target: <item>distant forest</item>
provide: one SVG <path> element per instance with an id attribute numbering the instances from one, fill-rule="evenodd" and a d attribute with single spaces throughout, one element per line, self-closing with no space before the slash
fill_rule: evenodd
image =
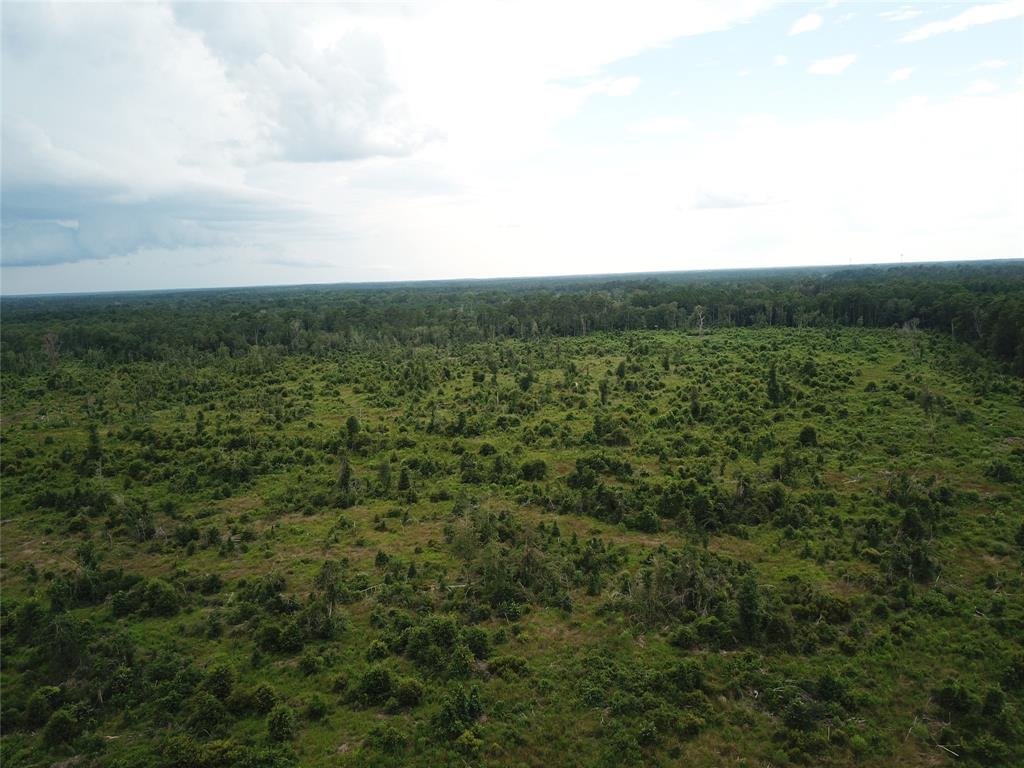
<path id="1" fill-rule="evenodd" d="M 2 365 L 17 372 L 43 369 L 58 357 L 81 358 L 98 365 L 141 360 L 176 360 L 189 353 L 242 356 L 259 350 L 262 354 L 323 353 L 386 345 L 450 345 L 499 339 L 581 335 L 609 331 L 774 326 L 797 327 L 863 326 L 920 328 L 944 333 L 995 359 L 1017 375 L 1024 375 L 1024 261 L 919 265 L 737 271 L 475 281 L 316 286 L 6 298 L 2 304 Z"/>

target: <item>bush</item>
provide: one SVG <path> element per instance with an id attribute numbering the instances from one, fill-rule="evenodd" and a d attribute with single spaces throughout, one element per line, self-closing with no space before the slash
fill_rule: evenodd
<path id="1" fill-rule="evenodd" d="M 366 741 L 368 745 L 382 752 L 392 754 L 401 751 L 405 744 L 406 737 L 392 725 L 384 723 L 378 723 L 367 734 Z"/>
<path id="2" fill-rule="evenodd" d="M 424 688 L 421 682 L 414 678 L 406 677 L 400 679 L 394 689 L 394 695 L 399 704 L 404 707 L 415 707 L 421 702 L 424 692 Z"/>
<path id="3" fill-rule="evenodd" d="M 234 674 L 230 666 L 225 662 L 218 662 L 209 669 L 203 682 L 203 688 L 221 701 L 225 701 L 231 693 L 234 679 Z"/>
<path id="4" fill-rule="evenodd" d="M 682 692 L 700 690 L 703 685 L 703 670 L 698 662 L 694 659 L 686 659 L 676 664 L 670 671 L 670 677 L 671 681 L 678 690 Z"/>
<path id="5" fill-rule="evenodd" d="M 274 689 L 268 684 L 264 682 L 258 685 L 253 691 L 252 696 L 253 707 L 256 712 L 263 714 L 269 713 L 278 701 L 277 695 Z"/>
<path id="6" fill-rule="evenodd" d="M 327 701 L 323 697 L 318 694 L 313 694 L 307 702 L 304 713 L 307 719 L 314 721 L 320 721 L 327 715 L 329 708 Z"/>
<path id="7" fill-rule="evenodd" d="M 296 720 L 294 712 L 290 707 L 284 704 L 278 704 L 272 709 L 267 718 L 267 728 L 270 739 L 276 742 L 283 742 L 293 740 L 296 734 Z"/>
<path id="8" fill-rule="evenodd" d="M 697 634 L 693 627 L 687 624 L 681 624 L 671 636 L 670 642 L 673 646 L 684 649 L 690 649 L 696 646 L 698 641 Z"/>
<path id="9" fill-rule="evenodd" d="M 523 480 L 528 481 L 539 481 L 545 479 L 547 475 L 548 469 L 547 463 L 542 458 L 522 463 L 520 470 L 520 474 Z"/>
<path id="10" fill-rule="evenodd" d="M 179 611 L 180 603 L 177 592 L 172 585 L 161 579 L 150 579 L 146 584 L 143 594 L 143 600 L 148 614 L 154 616 L 172 616 Z"/>
<path id="11" fill-rule="evenodd" d="M 63 706 L 52 713 L 47 722 L 43 732 L 43 738 L 46 743 L 54 745 L 70 742 L 80 733 L 81 727 L 75 710 L 69 706 Z"/>
<path id="12" fill-rule="evenodd" d="M 388 657 L 390 653 L 386 645 L 381 640 L 377 639 L 372 642 L 369 647 L 366 654 L 367 660 L 372 662 L 382 660 Z"/>
<path id="13" fill-rule="evenodd" d="M 60 689 L 54 686 L 43 686 L 35 691 L 29 698 L 25 707 L 24 718 L 26 726 L 33 728 L 44 725 L 48 720 L 53 712 L 53 705 L 60 693 Z"/>
<path id="14" fill-rule="evenodd" d="M 1003 483 L 1008 483 L 1014 481 L 1015 475 L 1012 467 L 1006 462 L 997 460 L 988 465 L 985 470 L 986 476 L 993 480 Z"/>
<path id="15" fill-rule="evenodd" d="M 469 676 L 472 671 L 472 666 L 474 662 L 474 655 L 465 645 L 459 644 L 452 652 L 447 668 L 448 674 L 453 677 L 462 678 Z"/>
<path id="16" fill-rule="evenodd" d="M 466 730 L 455 741 L 454 746 L 456 750 L 467 757 L 474 757 L 479 755 L 483 747 L 483 742 L 474 734 L 472 730 Z"/>
<path id="17" fill-rule="evenodd" d="M 187 724 L 190 729 L 199 734 L 212 735 L 218 733 L 228 721 L 228 714 L 226 709 L 219 699 L 205 690 L 196 693 L 188 703 L 187 712 Z"/>
<path id="18" fill-rule="evenodd" d="M 482 660 L 487 658 L 491 652 L 491 644 L 490 639 L 486 632 L 479 627 L 469 627 L 463 631 L 463 639 L 476 658 Z"/>
<path id="19" fill-rule="evenodd" d="M 432 722 L 435 731 L 439 737 L 448 740 L 453 740 L 459 737 L 475 723 L 484 712 L 480 701 L 478 689 L 474 686 L 467 691 L 463 686 L 459 685 L 449 690 L 442 699 L 440 711 L 434 715 Z"/>
<path id="20" fill-rule="evenodd" d="M 365 671 L 357 686 L 355 693 L 357 698 L 364 704 L 378 703 L 383 701 L 390 696 L 394 685 L 394 681 L 389 670 L 381 665 L 373 664 Z"/>
<path id="21" fill-rule="evenodd" d="M 490 661 L 488 665 L 489 672 L 506 680 L 517 678 L 525 677 L 530 674 L 526 660 L 520 657 L 512 656 L 499 656 Z"/>
<path id="22" fill-rule="evenodd" d="M 299 668 L 305 676 L 310 676 L 320 671 L 325 666 L 325 661 L 323 657 L 315 653 L 311 650 L 307 650 L 303 654 L 299 661 Z"/>
<path id="23" fill-rule="evenodd" d="M 805 446 L 817 446 L 817 437 L 815 427 L 807 425 L 803 427 L 799 434 L 798 441 Z"/>

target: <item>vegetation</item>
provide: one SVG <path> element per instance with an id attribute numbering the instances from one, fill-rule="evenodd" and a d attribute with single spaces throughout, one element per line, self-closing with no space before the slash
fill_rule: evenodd
<path id="1" fill-rule="evenodd" d="M 1018 765 L 1024 762 L 1024 313 L 1024 267 L 983 265 L 384 287 L 301 288 L 4 300 L 0 355 L 3 365 L 0 757 L 5 765 L 173 766 L 500 765 Z"/>

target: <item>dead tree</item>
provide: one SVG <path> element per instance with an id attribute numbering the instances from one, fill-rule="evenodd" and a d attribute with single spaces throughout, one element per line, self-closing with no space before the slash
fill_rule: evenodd
<path id="1" fill-rule="evenodd" d="M 52 332 L 47 332 L 43 338 L 43 349 L 49 360 L 51 369 L 56 369 L 58 364 L 59 351 L 60 347 L 60 341 L 58 335 Z"/>
<path id="2" fill-rule="evenodd" d="M 693 316 L 697 322 L 699 334 L 703 335 L 703 330 L 705 318 L 705 310 L 701 305 L 697 305 L 693 311 Z"/>

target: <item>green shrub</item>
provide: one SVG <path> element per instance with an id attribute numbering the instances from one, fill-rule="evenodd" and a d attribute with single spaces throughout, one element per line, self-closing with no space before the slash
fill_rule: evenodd
<path id="1" fill-rule="evenodd" d="M 809 425 L 805 425 L 800 431 L 798 439 L 802 446 L 817 446 L 817 436 L 815 428 Z"/>
<path id="2" fill-rule="evenodd" d="M 324 667 L 325 663 L 324 658 L 310 649 L 307 649 L 300 658 L 299 663 L 299 669 L 304 675 L 309 676 L 317 673 Z"/>
<path id="3" fill-rule="evenodd" d="M 520 475 L 524 481 L 538 481 L 546 478 L 548 471 L 547 463 L 541 459 L 535 459 L 522 464 L 520 470 Z"/>
<path id="4" fill-rule="evenodd" d="M 373 726 L 367 734 L 366 741 L 367 745 L 384 753 L 393 754 L 400 752 L 404 748 L 407 737 L 391 724 L 385 723 L 378 723 Z"/>
<path id="5" fill-rule="evenodd" d="M 154 616 L 172 616 L 178 612 L 180 605 L 178 594 L 172 585 L 161 579 L 150 579 L 146 584 L 143 594 L 143 600 L 148 614 Z"/>
<path id="6" fill-rule="evenodd" d="M 365 704 L 369 704 L 382 702 L 391 695 L 394 685 L 394 680 L 390 670 L 376 663 L 367 668 L 356 687 L 355 694 L 358 700 Z"/>
<path id="7" fill-rule="evenodd" d="M 424 694 L 424 689 L 422 683 L 417 679 L 410 677 L 404 677 L 399 679 L 394 688 L 394 696 L 400 706 L 407 707 L 416 707 L 421 701 Z"/>
<path id="8" fill-rule="evenodd" d="M 294 739 L 296 735 L 296 720 L 294 712 L 290 707 L 284 704 L 278 704 L 269 713 L 266 720 L 268 735 L 272 742 L 285 742 Z"/>
<path id="9" fill-rule="evenodd" d="M 381 640 L 377 639 L 372 642 L 367 650 L 366 657 L 368 661 L 379 661 L 387 658 L 390 654 L 388 648 Z"/>
<path id="10" fill-rule="evenodd" d="M 66 705 L 54 711 L 50 716 L 43 731 L 43 738 L 46 743 L 53 745 L 67 743 L 73 740 L 81 731 L 81 726 L 77 713 L 73 707 Z"/>
<path id="11" fill-rule="evenodd" d="M 307 719 L 314 721 L 319 721 L 326 717 L 329 710 L 329 706 L 326 700 L 318 694 L 313 694 L 308 700 L 305 707 L 304 714 Z"/>
<path id="12" fill-rule="evenodd" d="M 212 735 L 221 732 L 229 719 L 227 710 L 221 701 L 209 692 L 204 690 L 198 692 L 190 699 L 186 708 L 187 714 L 186 723 L 191 730 L 199 734 Z"/>
<path id="13" fill-rule="evenodd" d="M 54 686 L 43 686 L 36 690 L 29 698 L 25 706 L 24 716 L 25 724 L 32 729 L 46 724 L 53 711 L 53 707 L 60 694 L 60 689 Z"/>
<path id="14" fill-rule="evenodd" d="M 203 688 L 221 701 L 225 701 L 231 693 L 234 680 L 234 673 L 230 666 L 225 662 L 218 662 L 210 667 L 203 682 Z"/>
<path id="15" fill-rule="evenodd" d="M 433 716 L 432 723 L 435 732 L 441 738 L 447 740 L 453 740 L 457 738 L 465 731 L 472 727 L 483 713 L 483 708 L 480 701 L 479 690 L 474 686 L 468 690 L 462 686 L 458 685 L 448 690 L 442 699 L 440 710 Z"/>

